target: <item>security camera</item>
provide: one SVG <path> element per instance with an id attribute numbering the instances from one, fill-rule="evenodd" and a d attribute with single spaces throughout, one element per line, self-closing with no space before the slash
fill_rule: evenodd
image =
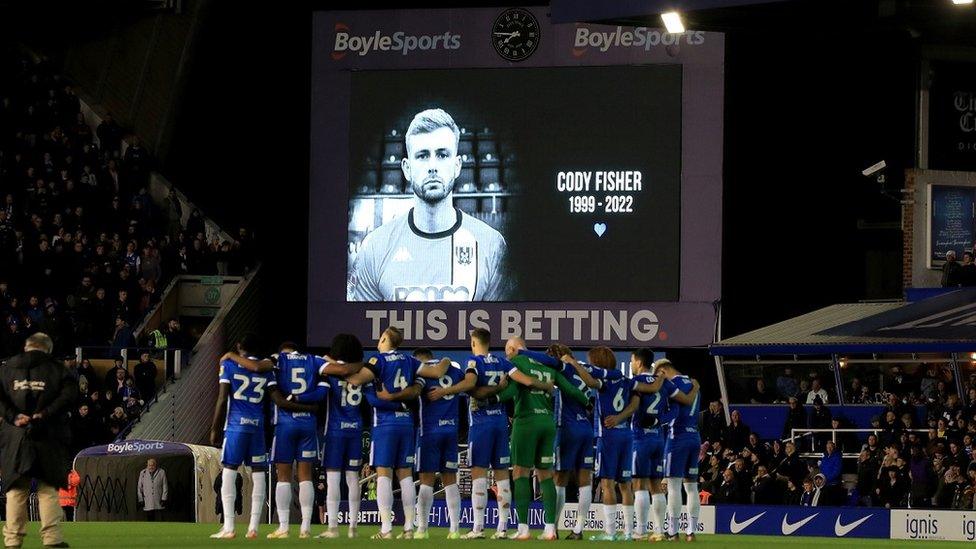
<path id="1" fill-rule="evenodd" d="M 883 160 L 869 167 L 862 171 L 862 176 L 869 177 L 883 169 L 886 168 L 886 162 Z"/>

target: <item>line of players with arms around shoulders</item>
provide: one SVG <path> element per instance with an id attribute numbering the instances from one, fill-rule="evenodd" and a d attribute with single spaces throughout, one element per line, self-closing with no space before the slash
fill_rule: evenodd
<path id="1" fill-rule="evenodd" d="M 683 486 L 687 502 L 686 540 L 694 541 L 698 523 L 699 385 L 664 358 L 656 362 L 650 349 L 631 352 L 632 379 L 623 376 L 609 347 L 597 347 L 588 351 L 587 362 L 576 361 L 567 347 L 555 343 L 544 352 L 530 351 L 520 337 L 507 340 L 503 357 L 490 351 L 490 333 L 482 328 L 471 331 L 471 356 L 463 367 L 422 350 L 409 354 L 398 350 L 404 338 L 395 326 L 383 331 L 375 354 L 365 359 L 362 345 L 355 335 L 338 334 L 325 357 L 298 352 L 295 344 L 285 342 L 270 359 L 252 356 L 253 336 L 245 336 L 220 362 L 219 389 L 211 430 L 211 443 L 222 448 L 222 508 L 234 509 L 237 468 L 250 465 L 253 483 L 251 513 L 246 538 L 255 538 L 267 490 L 268 454 L 264 437 L 264 398 L 273 401 L 274 437 L 270 453 L 279 480 L 274 488 L 279 527 L 267 538 L 288 538 L 293 478 L 297 478 L 301 515 L 300 538 L 310 538 L 314 503 L 313 464 L 320 460 L 327 473 L 327 529 L 316 537 L 338 539 L 341 484 L 344 478 L 348 492 L 349 538 L 356 537 L 361 492 L 360 477 L 364 423 L 360 408 L 363 398 L 372 406 L 370 461 L 377 474 L 376 488 L 381 527 L 375 539 L 393 539 L 393 482 L 399 483 L 404 524 L 398 539 L 426 539 L 437 474 L 442 477 L 450 525 L 448 539 L 484 539 L 489 469 L 493 472 L 499 517 L 494 539 L 530 539 L 528 508 L 533 496 L 532 474 L 534 469 L 542 494 L 545 529 L 538 539 L 557 540 L 556 522 L 566 501 L 566 488 L 574 478 L 579 487 L 577 523 L 565 539 L 580 539 L 593 498 L 592 477 L 596 473 L 602 493 L 604 531 L 591 540 L 678 540 L 679 520 L 665 518 L 681 516 Z M 473 529 L 463 535 L 459 530 L 461 499 L 457 483 L 459 408 L 456 399 L 468 397 L 469 423 L 468 457 L 471 468 Z M 234 513 L 224 513 L 223 526 L 212 538 L 235 538 Z M 513 501 L 519 522 L 516 533 L 506 533 Z M 619 490 L 624 533 L 616 532 Z M 514 415 L 509 426 L 508 401 L 514 401 Z M 419 472 L 419 493 L 414 482 L 413 471 Z"/>

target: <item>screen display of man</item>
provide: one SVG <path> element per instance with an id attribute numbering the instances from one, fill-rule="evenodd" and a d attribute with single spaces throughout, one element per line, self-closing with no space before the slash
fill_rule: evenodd
<path id="1" fill-rule="evenodd" d="M 414 116 L 406 133 L 406 157 L 401 160 L 401 169 L 414 194 L 413 205 L 408 212 L 383 224 L 366 237 L 349 270 L 347 297 L 349 301 L 500 301 L 506 299 L 501 267 L 506 251 L 506 241 L 498 231 L 454 206 L 453 195 L 455 181 L 461 172 L 462 160 L 458 153 L 460 130 L 451 115 L 439 108 L 423 110 Z"/>

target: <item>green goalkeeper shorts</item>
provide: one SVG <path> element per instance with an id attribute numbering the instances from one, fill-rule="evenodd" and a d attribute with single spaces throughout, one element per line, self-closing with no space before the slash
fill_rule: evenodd
<path id="1" fill-rule="evenodd" d="M 553 418 L 541 415 L 539 419 L 516 419 L 513 423 L 511 442 L 512 465 L 523 467 L 547 470 L 552 468 L 554 464 L 554 447 L 556 435 L 556 427 Z"/>

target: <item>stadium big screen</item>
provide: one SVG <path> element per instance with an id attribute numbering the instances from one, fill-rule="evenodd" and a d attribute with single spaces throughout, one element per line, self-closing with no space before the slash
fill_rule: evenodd
<path id="1" fill-rule="evenodd" d="M 317 13 L 313 22 L 308 343 L 327 346 L 333 334 L 348 330 L 375 339 L 388 323 L 403 328 L 408 345 L 466 346 L 470 328 L 487 327 L 498 341 L 517 334 L 528 341 L 663 347 L 701 345 L 712 342 L 720 286 L 723 59 L 724 43 L 721 34 L 692 32 L 669 36 L 660 29 L 550 24 L 544 9 L 514 9 Z"/>

